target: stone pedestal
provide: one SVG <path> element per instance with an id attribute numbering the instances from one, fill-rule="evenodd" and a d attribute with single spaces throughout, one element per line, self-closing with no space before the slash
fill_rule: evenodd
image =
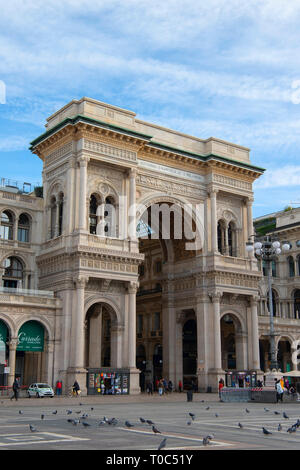
<path id="1" fill-rule="evenodd" d="M 67 372 L 67 388 L 65 391 L 66 395 L 72 387 L 76 379 L 80 387 L 81 393 L 79 393 L 83 396 L 87 396 L 87 373 L 88 371 L 84 368 L 69 368 Z"/>
<path id="2" fill-rule="evenodd" d="M 279 372 L 275 370 L 271 371 L 268 371 L 268 372 L 264 374 L 264 388 L 275 389 L 275 381 L 281 379 L 283 375 L 282 372 Z"/>
<path id="3" fill-rule="evenodd" d="M 141 393 L 141 391 L 139 383 L 139 376 L 141 371 L 138 369 L 134 368 L 130 368 L 129 373 L 130 373 L 129 392 L 130 395 L 137 395 Z"/>

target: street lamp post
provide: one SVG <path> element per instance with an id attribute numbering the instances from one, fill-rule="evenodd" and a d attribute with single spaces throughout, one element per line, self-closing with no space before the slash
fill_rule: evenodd
<path id="1" fill-rule="evenodd" d="M 249 252 L 254 252 L 257 257 L 262 260 L 266 263 L 267 274 L 268 278 L 268 297 L 269 301 L 270 323 L 270 348 L 271 362 L 270 366 L 271 370 L 278 369 L 277 357 L 277 353 L 275 343 L 274 318 L 273 304 L 272 285 L 272 263 L 282 251 L 288 251 L 290 248 L 290 244 L 287 242 L 280 243 L 280 241 L 274 239 L 270 236 L 266 236 L 262 239 L 259 239 L 253 243 L 249 240 L 246 244 L 246 250 Z"/>

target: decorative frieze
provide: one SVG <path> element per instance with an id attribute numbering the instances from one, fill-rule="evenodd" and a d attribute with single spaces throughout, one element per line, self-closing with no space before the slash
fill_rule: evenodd
<path id="1" fill-rule="evenodd" d="M 218 174 L 213 174 L 213 182 L 219 183 L 225 185 L 240 189 L 242 189 L 250 191 L 252 190 L 252 184 L 248 182 L 239 180 L 222 175 Z"/>
<path id="2" fill-rule="evenodd" d="M 136 178 L 136 184 L 145 187 L 158 190 L 164 192 L 172 194 L 176 193 L 178 194 L 182 194 L 186 196 L 195 197 L 200 197 L 204 192 L 198 187 L 185 184 L 180 184 L 169 180 L 165 180 L 160 177 L 155 177 L 139 174 L 138 174 Z"/>
<path id="3" fill-rule="evenodd" d="M 73 151 L 73 142 L 69 142 L 58 149 L 54 151 L 47 156 L 45 161 L 47 166 L 50 165 L 57 163 L 62 157 L 69 153 Z"/>
<path id="4" fill-rule="evenodd" d="M 132 151 L 112 146 L 102 142 L 97 142 L 84 139 L 83 144 L 83 148 L 86 150 L 103 155 L 104 156 L 112 157 L 123 160 L 133 162 L 137 162 L 137 152 Z"/>

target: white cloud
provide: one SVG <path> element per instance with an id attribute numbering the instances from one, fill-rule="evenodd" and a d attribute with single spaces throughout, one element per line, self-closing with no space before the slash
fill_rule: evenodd
<path id="1" fill-rule="evenodd" d="M 289 188 L 292 186 L 298 186 L 300 190 L 300 165 L 287 165 L 279 168 L 267 170 L 265 174 L 258 179 L 254 184 L 254 189 L 263 189 L 280 187 L 284 187 Z"/>

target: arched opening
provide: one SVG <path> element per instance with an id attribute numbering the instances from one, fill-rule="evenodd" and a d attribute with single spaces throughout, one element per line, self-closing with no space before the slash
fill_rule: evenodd
<path id="1" fill-rule="evenodd" d="M 9 357 L 9 346 L 8 348 L 9 332 L 8 327 L 4 321 L 0 319 L 0 386 L 4 386 L 7 385 L 7 374 L 4 373 L 4 368 L 7 366 Z"/>
<path id="2" fill-rule="evenodd" d="M 18 225 L 18 240 L 19 242 L 28 243 L 30 240 L 30 220 L 27 214 L 22 214 L 19 216 Z"/>
<path id="3" fill-rule="evenodd" d="M 13 240 L 13 233 L 14 217 L 13 215 L 10 211 L 6 210 L 1 213 L 0 239 L 9 240 Z"/>
<path id="4" fill-rule="evenodd" d="M 35 320 L 31 320 L 24 323 L 20 328 L 18 332 L 18 344 L 16 350 L 16 364 L 15 373 L 16 377 L 20 377 L 21 384 L 25 385 L 29 385 L 34 382 L 45 381 L 47 380 L 47 368 L 46 353 L 44 350 L 44 346 L 46 338 L 44 326 L 39 322 Z"/>
<path id="5" fill-rule="evenodd" d="M 89 212 L 89 232 L 92 234 L 96 234 L 97 232 L 97 215 L 98 199 L 96 195 L 94 194 L 93 193 L 90 197 Z"/>
<path id="6" fill-rule="evenodd" d="M 17 288 L 22 288 L 24 279 L 24 272 L 23 274 L 24 268 L 23 264 L 18 257 L 11 256 L 11 257 L 6 258 L 3 264 L 4 266 L 4 272 L 2 278 L 3 287 L 16 289 Z"/>
<path id="7" fill-rule="evenodd" d="M 148 207 L 138 220 L 137 229 L 137 236 L 139 240 L 139 251 L 144 254 L 145 258 L 139 269 L 139 289 L 137 293 L 137 321 L 143 323 L 143 328 L 137 331 L 138 344 L 142 341 L 147 351 L 154 351 L 157 346 L 158 337 L 161 345 L 165 345 L 163 328 L 164 324 L 163 317 L 170 314 L 164 312 L 163 299 L 169 294 L 164 292 L 164 283 L 167 273 L 178 272 L 191 269 L 197 254 L 200 250 L 196 244 L 196 225 L 191 214 L 187 214 L 179 204 L 161 201 Z M 163 373 L 167 378 L 171 378 L 168 369 L 169 365 L 173 359 L 168 358 L 164 350 L 165 360 L 163 370 L 162 367 L 162 353 L 153 353 L 152 371 L 147 376 L 147 380 L 152 381 L 156 378 L 161 378 Z M 177 367 L 181 370 L 181 362 Z M 150 371 L 150 366 L 146 369 Z M 144 318 L 139 320 L 140 316 Z"/>
<path id="8" fill-rule="evenodd" d="M 270 370 L 271 361 L 270 347 L 270 343 L 269 338 L 265 337 L 261 337 L 259 341 L 260 361 L 260 369 L 265 372 L 269 370 Z"/>
<path id="9" fill-rule="evenodd" d="M 190 319 L 184 323 L 182 331 L 182 341 L 183 363 L 183 388 L 192 388 L 196 385 L 197 379 L 197 329 L 196 320 Z"/>
<path id="10" fill-rule="evenodd" d="M 235 331 L 235 327 L 233 319 L 231 315 L 227 314 L 221 320 L 221 336 L 222 358 L 222 368 L 225 370 L 233 370 L 237 369 L 236 344 Z"/>
<path id="11" fill-rule="evenodd" d="M 291 349 L 291 345 L 289 340 L 285 338 L 281 338 L 279 342 L 278 341 L 277 356 L 277 360 L 279 369 L 283 372 L 288 372 L 292 370 L 292 362 Z"/>

